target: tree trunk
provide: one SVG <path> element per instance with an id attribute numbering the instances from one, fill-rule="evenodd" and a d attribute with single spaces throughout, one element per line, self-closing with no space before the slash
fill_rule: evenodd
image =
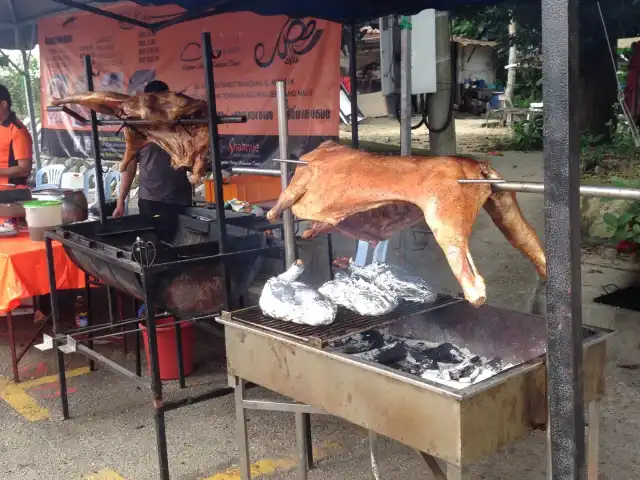
<path id="1" fill-rule="evenodd" d="M 509 50 L 508 63 L 510 67 L 508 71 L 507 81 L 505 91 L 505 96 L 512 104 L 516 81 L 516 67 L 510 65 L 515 65 L 518 61 L 517 49 L 515 45 L 511 45 Z M 509 28 L 509 36 L 513 39 L 516 35 L 516 22 L 512 18 Z"/>
<path id="2" fill-rule="evenodd" d="M 608 139 L 611 133 L 611 128 L 607 125 L 613 118 L 613 107 L 617 100 L 617 85 L 616 76 L 606 38 L 602 31 L 602 25 L 586 21 L 584 17 L 588 15 L 587 8 L 583 8 L 581 23 L 584 27 L 581 32 L 581 37 L 579 57 L 579 95 L 580 99 L 578 115 L 581 132 L 586 133 Z M 617 35 L 610 31 L 609 36 L 611 40 L 615 42 Z M 614 53 L 616 47 L 612 46 Z"/>

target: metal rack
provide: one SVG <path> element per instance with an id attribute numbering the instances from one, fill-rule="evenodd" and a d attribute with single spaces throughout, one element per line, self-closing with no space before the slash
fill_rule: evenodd
<path id="1" fill-rule="evenodd" d="M 227 271 L 227 262 L 241 262 L 243 256 L 258 255 L 280 255 L 282 246 L 264 246 L 253 250 L 237 251 L 237 247 L 230 248 L 228 241 L 227 216 L 224 209 L 221 161 L 218 128 L 218 124 L 246 122 L 246 116 L 218 117 L 215 102 L 215 90 L 211 36 L 207 32 L 202 34 L 202 44 L 209 111 L 206 119 L 183 119 L 175 124 L 207 124 L 209 128 L 209 140 L 216 194 L 216 218 L 218 253 L 165 263 L 159 262 L 152 264 L 137 263 L 128 258 L 125 252 L 112 249 L 95 250 L 96 242 L 61 229 L 47 231 L 45 237 L 51 294 L 53 325 L 53 336 L 46 338 L 40 349 L 54 349 L 57 357 L 63 419 L 70 418 L 64 359 L 65 353 L 77 352 L 89 359 L 91 368 L 98 363 L 127 378 L 139 386 L 149 388 L 153 395 L 153 402 L 160 476 L 161 480 L 170 480 L 165 421 L 166 413 L 181 407 L 230 394 L 234 390 L 228 387 L 217 388 L 201 394 L 169 402 L 164 399 L 158 359 L 158 346 L 156 336 L 156 322 L 162 315 L 156 316 L 156 307 L 162 301 L 157 296 L 157 288 L 163 277 L 172 271 L 178 271 L 200 262 L 213 262 L 221 266 L 224 285 L 224 309 L 231 307 L 231 278 L 234 271 Z M 98 258 L 118 271 L 129 272 L 140 279 L 143 292 L 137 298 L 145 304 L 145 314 L 115 322 L 112 306 L 112 287 L 108 285 L 110 323 L 101 325 L 92 325 L 91 319 L 88 327 L 65 331 L 61 327 L 52 244 L 53 240 L 59 242 L 68 249 Z M 136 371 L 131 371 L 93 350 L 93 341 L 99 337 L 108 337 L 113 335 L 136 333 Z M 102 166 L 98 133 L 99 126 L 139 126 L 151 123 L 140 120 L 97 120 L 96 112 L 92 111 L 90 120 L 86 119 L 65 107 L 58 109 L 91 126 L 92 143 L 96 171 L 101 171 Z M 180 378 L 180 385 L 183 389 L 185 384 L 182 361 L 181 323 L 188 322 L 205 329 L 218 332 L 218 328 L 210 322 L 215 316 L 214 312 L 206 315 L 184 318 L 172 323 L 176 331 Z M 148 332 L 150 379 L 143 378 L 141 370 L 140 343 L 138 322 L 144 323 Z M 111 229 L 105 215 L 104 182 L 96 181 L 100 210 L 100 224 L 105 232 Z M 91 57 L 85 56 L 85 71 L 88 91 L 93 91 L 93 81 Z M 96 283 L 87 276 L 87 303 L 91 302 L 90 287 Z M 75 340 L 80 335 L 89 337 L 86 341 Z M 133 325 L 133 330 L 122 330 Z"/>

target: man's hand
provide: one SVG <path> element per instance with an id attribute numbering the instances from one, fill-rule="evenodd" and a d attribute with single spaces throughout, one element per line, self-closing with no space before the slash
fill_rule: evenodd
<path id="1" fill-rule="evenodd" d="M 114 218 L 118 218 L 123 216 L 125 212 L 125 206 L 124 202 L 119 199 L 118 199 L 116 208 L 113 212 L 112 217 Z"/>

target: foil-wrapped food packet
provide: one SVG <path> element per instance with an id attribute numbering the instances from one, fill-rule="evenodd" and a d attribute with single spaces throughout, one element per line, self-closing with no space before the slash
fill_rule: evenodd
<path id="1" fill-rule="evenodd" d="M 316 290 L 303 283 L 296 281 L 304 271 L 304 266 L 302 260 L 297 260 L 287 271 L 276 277 L 269 278 L 262 291 L 259 304 L 263 314 L 284 321 L 315 326 L 331 324 L 335 319 L 338 308 L 332 302 L 324 297 Z"/>
<path id="2" fill-rule="evenodd" d="M 398 302 L 391 296 L 371 283 L 361 278 L 356 278 L 343 273 L 337 273 L 334 279 L 323 284 L 318 290 L 322 295 L 330 300 L 334 303 L 364 316 L 374 316 L 383 315 L 391 312 L 398 306 Z"/>
<path id="3" fill-rule="evenodd" d="M 349 270 L 349 275 L 353 278 L 360 278 L 370 283 L 396 300 L 402 300 L 423 303 L 429 303 L 433 302 L 437 299 L 437 295 L 427 284 L 423 279 L 412 275 L 402 268 L 398 266 L 379 262 L 375 262 L 366 266 L 360 267 L 350 261 Z"/>

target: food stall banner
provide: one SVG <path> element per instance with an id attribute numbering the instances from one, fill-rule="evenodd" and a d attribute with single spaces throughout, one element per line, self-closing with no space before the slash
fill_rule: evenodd
<path id="1" fill-rule="evenodd" d="M 323 20 L 277 16 L 262 16 L 246 12 L 219 15 L 177 25 L 156 33 L 103 17 L 84 13 L 77 13 L 42 19 L 38 25 L 41 61 L 42 129 L 43 154 L 59 157 L 89 157 L 91 152 L 90 129 L 62 112 L 46 112 L 51 99 L 85 91 L 83 55 L 92 55 L 95 89 L 133 95 L 142 91 L 150 80 L 163 80 L 174 91 L 198 98 L 206 97 L 205 76 L 201 51 L 201 33 L 208 30 L 212 36 L 217 109 L 220 115 L 247 115 L 248 123 L 220 125 L 222 161 L 226 165 L 274 168 L 273 158 L 278 158 L 278 127 L 276 95 L 276 80 L 287 80 L 290 151 L 296 157 L 311 150 L 324 140 L 337 138 L 339 131 L 340 57 L 341 25 Z M 176 6 L 143 7 L 128 2 L 109 8 L 119 13 L 148 22 L 170 19 L 182 10 Z M 100 132 L 103 160 L 119 160 L 124 150 L 124 138 L 117 128 L 101 127 Z M 89 112 L 81 107 L 73 107 L 77 112 L 89 119 Z"/>

